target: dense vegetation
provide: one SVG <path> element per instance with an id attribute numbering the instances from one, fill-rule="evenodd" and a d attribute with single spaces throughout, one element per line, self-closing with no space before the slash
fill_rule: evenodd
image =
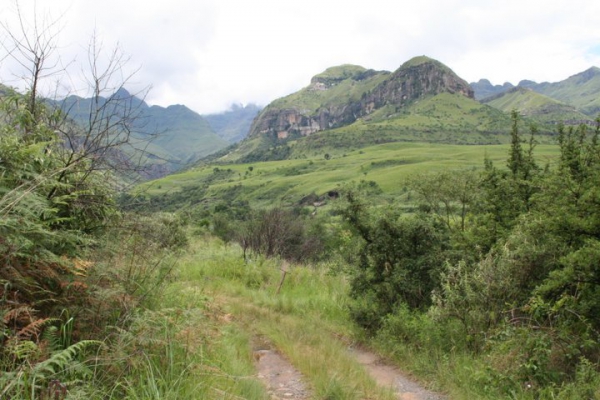
<path id="1" fill-rule="evenodd" d="M 541 397 L 591 398 L 597 396 L 600 328 L 599 232 L 600 127 L 559 128 L 560 162 L 553 168 L 539 165 L 534 155 L 534 130 L 527 146 L 523 146 L 515 114 L 507 169 L 500 169 L 488 160 L 482 174 L 440 173 L 421 176 L 411 184 L 420 204 L 419 212 L 407 215 L 396 210 L 370 207 L 350 192 L 347 197 L 348 206 L 344 211 L 345 218 L 360 239 L 354 258 L 350 294 L 356 300 L 349 310 L 355 321 L 366 329 L 384 348 L 397 350 L 415 347 L 431 354 L 467 353 L 488 360 L 487 370 L 476 373 L 482 388 L 502 392 L 507 396 L 527 390 Z"/>

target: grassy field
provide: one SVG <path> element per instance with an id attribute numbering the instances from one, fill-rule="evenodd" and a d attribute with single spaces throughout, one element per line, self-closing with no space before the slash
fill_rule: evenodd
<path id="1" fill-rule="evenodd" d="M 205 199 L 218 198 L 234 191 L 237 198 L 257 205 L 278 204 L 295 204 L 303 197 L 312 193 L 321 195 L 351 182 L 373 181 L 383 190 L 384 194 L 396 197 L 403 194 L 406 178 L 414 174 L 434 171 L 482 168 L 486 156 L 500 166 L 505 166 L 508 145 L 451 145 L 409 142 L 397 142 L 371 146 L 358 150 L 348 151 L 329 149 L 321 150 L 302 159 L 226 165 L 215 164 L 201 166 L 157 180 L 145 183 L 136 188 L 136 193 L 144 193 L 150 196 L 166 196 L 190 188 L 201 188 Z M 551 163 L 558 154 L 558 146 L 545 144 L 536 146 L 536 158 Z"/>

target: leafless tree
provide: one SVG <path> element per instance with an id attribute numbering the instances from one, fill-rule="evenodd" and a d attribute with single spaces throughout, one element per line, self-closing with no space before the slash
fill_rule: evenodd
<path id="1" fill-rule="evenodd" d="M 237 240 L 242 247 L 245 260 L 248 251 L 268 257 L 278 256 L 289 261 L 304 262 L 316 259 L 323 250 L 323 245 L 320 239 L 309 234 L 307 225 L 300 217 L 296 216 L 290 211 L 277 207 L 272 209 L 260 211 L 251 217 L 242 227 L 237 234 Z"/>
<path id="2" fill-rule="evenodd" d="M 4 58 L 9 58 L 15 61 L 22 69 L 23 73 L 17 77 L 25 81 L 28 91 L 28 108 L 34 117 L 38 117 L 36 104 L 39 94 L 39 85 L 42 80 L 58 73 L 63 68 L 59 68 L 60 63 L 57 51 L 57 38 L 61 30 L 59 19 L 52 21 L 46 18 L 34 18 L 33 23 L 29 24 L 22 11 L 18 1 L 14 3 L 18 26 L 14 29 L 6 22 L 0 20 L 0 25 L 7 37 L 2 41 L 2 47 L 5 52 Z"/>
<path id="3" fill-rule="evenodd" d="M 87 64 L 81 68 L 87 95 L 92 97 L 85 99 L 75 96 L 69 96 L 60 101 L 43 98 L 45 108 L 51 107 L 52 112 L 40 115 L 40 85 L 43 79 L 60 75 L 58 79 L 71 80 L 58 52 L 58 35 L 61 29 L 59 20 L 40 19 L 36 14 L 30 24 L 16 1 L 15 3 L 17 26 L 12 28 L 6 21 L 0 24 L 6 35 L 1 47 L 8 57 L 15 61 L 24 72 L 21 78 L 27 86 L 28 109 L 36 124 L 42 117 L 65 144 L 61 148 L 61 159 L 63 163 L 57 182 L 71 181 L 75 178 L 82 185 L 94 171 L 116 172 L 120 177 L 127 172 L 139 172 L 147 153 L 147 146 L 157 133 L 144 131 L 142 108 L 149 86 L 131 94 L 122 89 L 130 82 L 139 69 L 129 70 L 130 59 L 117 44 L 113 50 L 107 52 L 97 34 L 93 32 L 87 48 Z M 48 193 L 48 198 L 55 196 L 59 191 L 57 186 Z"/>
<path id="4" fill-rule="evenodd" d="M 139 69 L 127 73 L 127 67 L 131 59 L 117 46 L 106 54 L 102 43 L 94 31 L 89 43 L 87 54 L 87 67 L 82 71 L 91 97 L 87 99 L 67 97 L 62 101 L 61 109 L 65 111 L 63 121 L 56 127 L 66 144 L 64 161 L 66 165 L 77 164 L 83 161 L 87 163 L 84 178 L 93 171 L 104 170 L 115 172 L 122 176 L 128 172 L 140 172 L 149 142 L 156 136 L 156 132 L 144 131 L 145 126 L 142 106 L 150 87 L 146 87 L 132 94 L 123 89 Z M 74 119 L 78 124 L 73 124 Z"/>

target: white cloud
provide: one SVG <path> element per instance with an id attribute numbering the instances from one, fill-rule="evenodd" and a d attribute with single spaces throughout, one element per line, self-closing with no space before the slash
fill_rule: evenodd
<path id="1" fill-rule="evenodd" d="M 233 102 L 264 104 L 307 85 L 312 76 L 331 66 L 347 63 L 358 64 L 368 68 L 394 70 L 413 56 L 424 55 L 439 59 L 468 81 L 488 78 L 494 83 L 532 79 L 538 81 L 558 81 L 595 65 L 600 66 L 600 3 L 589 0 L 558 1 L 552 2 L 513 0 L 422 0 L 418 2 L 391 0 L 372 0 L 361 3 L 333 0 L 282 1 L 278 0 L 174 0 L 163 2 L 105 0 L 101 2 L 54 0 L 50 5 L 53 16 L 62 15 L 61 53 L 64 58 L 84 59 L 86 45 L 95 26 L 107 49 L 119 42 L 125 52 L 131 55 L 132 68 L 141 67 L 134 80 L 139 84 L 153 85 L 147 101 L 155 104 L 166 105 L 180 103 L 202 113 L 223 110 Z M 8 61 L 0 64 L 0 77 L 6 78 Z M 20 0 L 23 9 L 33 4 L 33 0 Z M 38 0 L 38 14 L 44 3 Z"/>

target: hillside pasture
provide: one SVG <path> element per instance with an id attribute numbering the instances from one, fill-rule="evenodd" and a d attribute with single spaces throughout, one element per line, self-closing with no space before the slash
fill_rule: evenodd
<path id="1" fill-rule="evenodd" d="M 310 193 L 321 195 L 350 183 L 375 182 L 385 195 L 396 197 L 404 193 L 405 179 L 414 174 L 438 171 L 482 168 L 486 156 L 501 168 L 505 165 L 508 145 L 452 145 L 410 142 L 396 142 L 377 145 L 343 153 L 334 151 L 324 154 L 320 153 L 301 159 L 225 165 L 219 164 L 204 165 L 140 185 L 133 194 L 144 194 L 150 197 L 169 196 L 181 191 L 195 189 L 203 198 L 195 201 L 219 198 L 228 193 L 236 198 L 257 206 L 278 203 L 285 205 L 295 204 Z M 558 154 L 558 146 L 545 144 L 535 147 L 536 158 L 550 164 Z M 190 206 L 190 204 L 179 204 L 178 208 Z"/>

